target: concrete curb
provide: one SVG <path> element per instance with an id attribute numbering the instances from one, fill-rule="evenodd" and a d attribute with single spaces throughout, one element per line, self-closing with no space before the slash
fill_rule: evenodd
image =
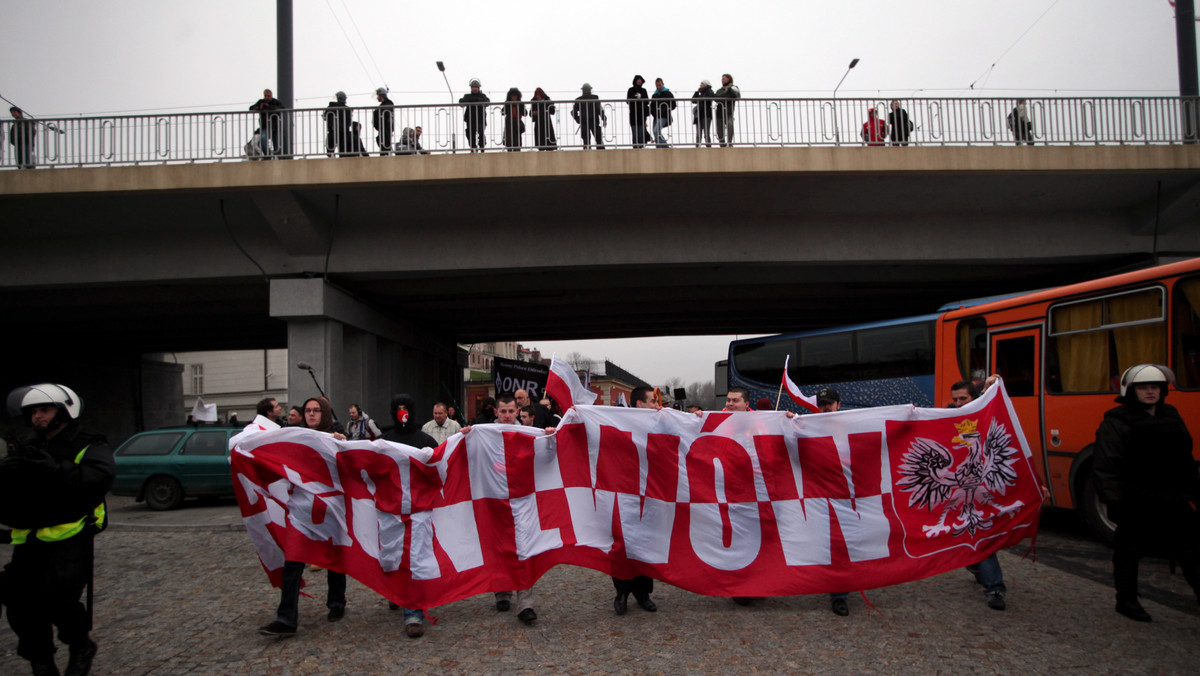
<path id="1" fill-rule="evenodd" d="M 110 522 L 108 529 L 116 531 L 143 532 L 215 532 L 246 531 L 245 525 L 241 523 L 231 524 L 147 524 Z"/>

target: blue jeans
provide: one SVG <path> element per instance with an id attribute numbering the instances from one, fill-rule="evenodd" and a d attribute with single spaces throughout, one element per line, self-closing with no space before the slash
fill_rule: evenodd
<path id="1" fill-rule="evenodd" d="M 996 554 L 994 553 L 976 565 L 966 567 L 968 571 L 975 575 L 979 582 L 984 586 L 987 593 L 997 592 L 1001 595 L 1006 594 L 1006 586 L 1003 579 L 1003 574 Z"/>
<path id="2" fill-rule="evenodd" d="M 422 609 L 416 609 L 402 608 L 404 616 L 404 625 L 415 624 L 422 624 L 425 619 L 425 615 Z"/>
<path id="3" fill-rule="evenodd" d="M 654 119 L 653 134 L 655 142 L 658 148 L 665 148 L 669 147 L 667 141 L 661 131 L 669 125 L 668 119 L 663 117 L 657 117 Z"/>

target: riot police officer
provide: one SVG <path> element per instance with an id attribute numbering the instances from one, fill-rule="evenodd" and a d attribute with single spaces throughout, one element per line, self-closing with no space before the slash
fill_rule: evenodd
<path id="1" fill-rule="evenodd" d="M 91 616 L 79 599 L 92 578 L 92 537 L 105 527 L 105 497 L 115 478 L 115 463 L 103 437 L 85 432 L 79 422 L 83 404 L 74 391 L 60 384 L 45 383 L 14 389 L 8 396 L 9 415 L 22 415 L 31 432 L 14 447 L 0 464 L 0 523 L 11 528 L 12 559 L 5 569 L 8 622 L 18 637 L 18 655 L 31 662 L 34 674 L 59 674 L 54 655 L 53 629 L 57 627 L 59 639 L 69 646 L 68 676 L 88 674 L 98 646 L 90 637 Z"/>
<path id="2" fill-rule="evenodd" d="M 1200 475 L 1192 455 L 1193 441 L 1177 409 L 1164 402 L 1169 385 L 1175 382 L 1174 373 L 1164 365 L 1140 364 L 1127 369 L 1120 378 L 1119 406 L 1107 411 L 1096 433 L 1094 477 L 1101 500 L 1106 504 L 1109 518 L 1117 524 L 1113 562 L 1117 612 L 1137 621 L 1148 622 L 1152 619 L 1137 600 L 1138 563 L 1143 556 L 1162 552 L 1183 563 L 1183 573 L 1200 600 L 1200 520 L 1195 507 L 1200 504 Z"/>

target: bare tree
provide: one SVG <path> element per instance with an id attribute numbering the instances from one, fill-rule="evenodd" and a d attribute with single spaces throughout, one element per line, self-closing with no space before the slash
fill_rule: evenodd
<path id="1" fill-rule="evenodd" d="M 589 359 L 583 354 L 577 351 L 573 351 L 566 355 L 565 360 L 571 367 L 577 371 L 587 371 L 591 365 L 591 360 Z"/>
<path id="2" fill-rule="evenodd" d="M 714 381 L 693 382 L 687 386 L 687 403 L 699 405 L 703 408 L 708 408 L 714 404 L 715 394 Z"/>

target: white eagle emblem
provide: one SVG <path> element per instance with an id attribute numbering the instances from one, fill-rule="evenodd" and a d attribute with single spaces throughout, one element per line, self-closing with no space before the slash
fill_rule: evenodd
<path id="1" fill-rule="evenodd" d="M 904 454 L 898 470 L 902 477 L 897 485 L 902 490 L 911 493 L 908 506 L 927 509 L 931 512 L 940 507 L 942 512 L 936 525 L 922 526 L 927 538 L 947 533 L 958 536 L 965 532 L 973 536 L 977 530 L 991 528 L 993 517 L 1019 509 L 1023 504 L 1020 500 L 1008 505 L 997 504 L 995 499 L 1017 482 L 1015 467 L 1020 448 L 1012 444 L 1012 436 L 1003 424 L 993 420 L 982 444 L 977 420 L 965 420 L 954 424 L 959 434 L 950 441 L 954 446 L 968 449 L 967 457 L 954 469 L 952 452 L 936 441 L 918 437 Z M 947 518 L 957 510 L 957 516 L 950 526 L 946 524 Z M 993 507 L 995 511 L 985 517 L 985 507 Z"/>

